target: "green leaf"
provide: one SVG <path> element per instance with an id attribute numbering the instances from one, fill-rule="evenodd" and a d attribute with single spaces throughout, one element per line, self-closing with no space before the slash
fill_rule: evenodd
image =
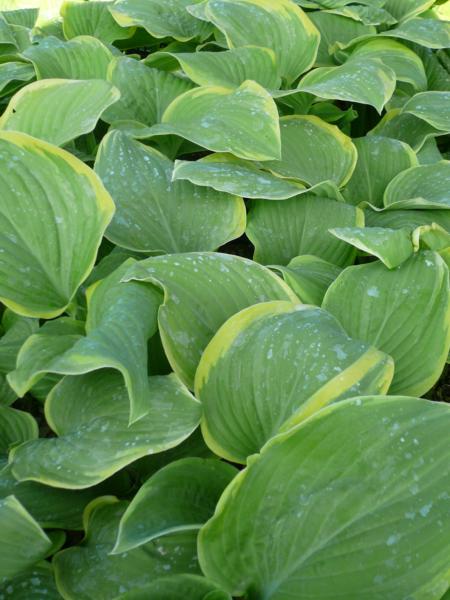
<path id="1" fill-rule="evenodd" d="M 407 20 L 425 11 L 434 4 L 434 0 L 386 0 L 384 7 L 399 21 Z"/>
<path id="2" fill-rule="evenodd" d="M 205 12 L 207 17 L 219 29 L 224 33 L 229 47 L 234 48 L 250 45 L 260 46 L 273 49 L 276 56 L 281 75 L 289 82 L 294 81 L 299 75 L 312 67 L 316 57 L 320 38 L 320 34 L 304 12 L 290 0 L 278 0 L 275 4 L 270 0 L 207 0 Z"/>
<path id="3" fill-rule="evenodd" d="M 399 173 L 418 164 L 416 155 L 406 143 L 390 138 L 373 135 L 353 140 L 358 157 L 354 172 L 344 191 L 344 196 L 347 202 L 357 205 L 364 201 L 378 207 L 383 206 L 383 198 L 384 190 L 392 179 Z"/>
<path id="4" fill-rule="evenodd" d="M 0 380 L 5 387 L 3 394 L 0 393 L 0 404 L 10 404 L 16 399 L 16 395 L 6 382 L 5 375 L 15 368 L 17 355 L 22 345 L 29 336 L 37 331 L 39 325 L 37 319 L 31 319 L 19 316 L 8 309 L 6 309 L 2 316 L 1 325 L 4 334 L 0 337 Z"/>
<path id="5" fill-rule="evenodd" d="M 47 372 L 71 375 L 79 375 L 100 369 L 109 368 L 117 369 L 123 376 L 129 397 L 130 407 L 130 424 L 144 415 L 148 409 L 147 342 L 157 331 L 157 313 L 161 300 L 161 295 L 153 288 L 132 282 L 125 284 L 121 282 L 121 278 L 134 261 L 130 258 L 105 279 L 93 284 L 87 290 L 88 314 L 86 325 L 86 336 L 80 337 L 80 327 L 71 324 L 70 333 L 46 336 L 45 332 L 31 336 L 22 348 L 18 356 L 16 370 L 9 374 L 8 379 L 9 383 L 21 396 Z"/>
<path id="6" fill-rule="evenodd" d="M 258 452 L 265 442 L 281 431 L 289 429 L 330 403 L 361 394 L 386 393 L 393 375 L 393 362 L 391 358 L 366 344 L 349 338 L 336 319 L 321 309 L 288 302 L 269 302 L 250 307 L 233 316 L 222 326 L 205 350 L 196 373 L 195 391 L 203 406 L 202 432 L 206 442 L 215 453 L 230 461 L 245 464 L 247 457 Z"/>
<path id="7" fill-rule="evenodd" d="M 10 61 L 12 62 L 0 63 L 0 96 L 4 96 L 7 95 L 31 80 L 35 75 L 35 71 L 32 65 L 22 62 Z"/>
<path id="8" fill-rule="evenodd" d="M 308 13 L 309 17 L 321 34 L 319 49 L 315 63 L 315 66 L 322 67 L 335 66 L 336 62 L 332 56 L 332 52 L 336 43 L 346 45 L 354 39 L 365 35 L 376 34 L 376 29 L 372 26 L 366 26 L 359 22 L 347 17 L 322 11 Z"/>
<path id="9" fill-rule="evenodd" d="M 60 146 L 83 134 L 87 133 L 93 130 L 105 109 L 119 99 L 120 95 L 119 91 L 106 81 L 100 80 L 74 80 L 53 79 L 38 81 L 28 85 L 14 95 L 0 119 L 0 130 L 9 130 L 20 131 Z"/>
<path id="10" fill-rule="evenodd" d="M 248 217 L 247 235 L 255 247 L 254 260 L 266 264 L 276 264 L 285 265 L 296 256 L 303 254 L 311 254 L 342 267 L 352 263 L 356 253 L 344 243 L 336 239 L 328 230 L 332 227 L 363 226 L 363 213 L 358 209 L 345 203 L 309 194 L 305 194 L 280 202 L 253 201 Z"/>
<path id="11" fill-rule="evenodd" d="M 174 99 L 193 87 L 191 82 L 171 74 L 151 68 L 136 60 L 128 57 L 123 56 L 114 58 L 111 62 L 108 71 L 108 80 L 119 90 L 121 95 L 120 100 L 107 110 L 103 115 L 103 119 L 110 123 L 117 120 L 134 120 L 147 125 L 153 125 L 160 122 L 163 114 L 166 109 Z"/>
<path id="12" fill-rule="evenodd" d="M 382 36 L 399 38 L 422 45 L 428 48 L 438 49 L 450 47 L 450 22 L 436 19 L 424 18 L 412 18 L 400 24 L 397 28 L 381 33 Z"/>
<path id="13" fill-rule="evenodd" d="M 422 396 L 434 385 L 443 370 L 450 346 L 450 301 L 448 268 L 438 254 L 430 251 L 421 251 L 391 271 L 381 263 L 377 262 L 351 267 L 342 272 L 328 290 L 324 298 L 323 307 L 337 317 L 349 335 L 372 344 L 394 358 L 395 364 L 394 379 L 389 391 L 393 394 L 410 394 Z"/>
<path id="14" fill-rule="evenodd" d="M 181 95 L 171 103 L 162 116 L 162 125 L 153 127 L 153 135 L 163 135 L 172 134 L 177 135 L 215 152 L 229 152 L 241 158 L 261 161 L 279 159 L 281 150 L 279 119 L 276 105 L 269 93 L 254 81 L 246 81 L 237 89 L 217 87 L 202 87 L 193 89 Z"/>
<path id="15" fill-rule="evenodd" d="M 362 23 L 367 26 L 382 25 L 393 25 L 398 21 L 386 10 L 380 7 L 355 5 L 352 5 L 334 9 L 330 11 L 334 14 L 341 15 Z M 375 29 L 369 33 L 376 33 Z M 353 38 L 349 38 L 350 41 Z M 358 36 L 353 36 L 354 38 Z"/>
<path id="16" fill-rule="evenodd" d="M 179 575 L 171 575 L 154 580 L 153 582 L 137 590 L 132 591 L 118 597 L 121 600 L 154 600 L 230 600 L 230 596 L 215 586 L 215 585 L 204 578 L 196 575 L 181 574 Z"/>
<path id="17" fill-rule="evenodd" d="M 5 582 L 0 582 L 0 598 L 14 598 L 14 600 L 26 600 L 44 598 L 48 600 L 60 600 L 61 597 L 56 587 L 52 565 L 45 561 L 36 564 L 29 569 L 12 578 L 8 578 Z"/>
<path id="18" fill-rule="evenodd" d="M 60 78 L 81 80 L 94 79 L 106 79 L 108 66 L 113 57 L 112 53 L 101 41 L 89 36 L 82 36 L 66 42 L 51 36 L 40 39 L 38 43 L 27 48 L 23 55 L 33 63 L 38 79 Z"/>
<path id="19" fill-rule="evenodd" d="M 286 283 L 291 287 L 302 303 L 320 306 L 327 289 L 340 273 L 342 269 L 331 263 L 312 255 L 302 255 L 293 258 L 286 266 L 272 265 L 271 268 L 276 271 L 280 272 Z"/>
<path id="20" fill-rule="evenodd" d="M 377 257 L 390 269 L 395 268 L 406 260 L 413 254 L 414 250 L 410 230 L 406 228 L 398 229 L 390 229 L 382 227 L 367 227 L 363 228 L 339 228 L 329 229 L 332 234 L 361 250 Z"/>
<path id="21" fill-rule="evenodd" d="M 414 230 L 412 236 L 412 240 L 416 251 L 422 248 L 438 251 L 444 250 L 450 247 L 450 233 L 435 223 L 428 225 L 423 225 Z"/>
<path id="22" fill-rule="evenodd" d="M 272 49 L 255 46 L 246 46 L 222 52 L 191 52 L 187 53 L 165 52 L 160 53 L 161 57 L 173 57 L 192 81 L 198 85 L 206 86 L 238 87 L 247 80 L 252 80 L 267 89 L 276 89 L 281 85 L 275 55 Z"/>
<path id="23" fill-rule="evenodd" d="M 432 164 L 443 160 L 443 157 L 438 148 L 435 138 L 429 138 L 424 144 L 421 149 L 417 154 L 419 164 Z"/>
<path id="24" fill-rule="evenodd" d="M 412 167 L 398 174 L 390 183 L 387 187 L 384 194 L 384 205 L 387 207 L 394 205 L 399 208 L 409 207 L 408 206 L 420 208 L 446 208 L 450 207 L 450 199 L 448 193 L 450 182 L 450 161 L 441 161 L 441 162 L 429 165 L 423 165 Z"/>
<path id="25" fill-rule="evenodd" d="M 125 472 L 121 472 L 99 484 L 82 490 L 69 490 L 52 487 L 31 481 L 18 482 L 11 473 L 11 466 L 6 466 L 0 473 L 0 499 L 13 494 L 41 527 L 64 529 L 73 531 L 82 529 L 82 514 L 88 503 L 99 496 L 111 493 L 128 493 L 131 486 L 130 478 Z"/>
<path id="26" fill-rule="evenodd" d="M 164 4 L 157 0 L 117 0 L 109 9 L 117 23 L 122 27 L 136 26 L 142 27 L 155 38 L 164 38 L 168 36 L 180 41 L 185 41 L 195 38 L 207 38 L 210 32 L 210 26 L 190 15 L 186 8 L 203 0 L 164 0 Z"/>
<path id="27" fill-rule="evenodd" d="M 450 130 L 450 115 L 448 109 L 450 101 L 450 92 L 436 91 L 430 91 L 414 95 L 411 99 L 406 102 L 402 109 L 402 113 L 409 113 L 426 122 L 433 127 L 439 130 L 449 132 Z"/>
<path id="28" fill-rule="evenodd" d="M 296 179 L 312 185 L 327 181 L 333 182 L 339 187 L 346 183 L 354 170 L 357 158 L 357 152 L 350 138 L 341 132 L 338 127 L 329 124 L 316 116 L 306 115 L 283 116 L 280 120 L 281 144 L 281 159 L 276 161 L 267 161 L 263 166 L 278 176 Z"/>
<path id="29" fill-rule="evenodd" d="M 366 225 L 369 227 L 379 227 L 398 228 L 407 227 L 412 230 L 422 225 L 427 225 L 434 222 L 438 224 L 446 230 L 450 232 L 450 211 L 446 210 L 438 210 L 434 209 L 422 210 L 405 209 L 403 210 L 396 210 L 394 205 L 392 209 L 382 210 L 372 210 L 369 206 L 365 210 Z"/>
<path id="30" fill-rule="evenodd" d="M 65 37 L 69 39 L 79 36 L 86 35 L 92 36 L 106 43 L 111 43 L 117 40 L 129 38 L 134 34 L 135 29 L 121 27 L 114 19 L 109 9 L 114 5 L 114 1 L 99 1 L 91 0 L 88 2 L 81 2 L 77 0 L 65 0 L 62 5 L 60 13 L 63 18 L 63 29 Z"/>
<path id="31" fill-rule="evenodd" d="M 394 72 L 397 80 L 411 84 L 415 90 L 421 91 L 427 89 L 427 79 L 423 63 L 417 54 L 403 44 L 395 40 L 379 38 L 375 38 L 364 41 L 356 46 L 352 53 L 352 60 L 355 58 L 362 60 L 380 59 L 386 66 L 391 68 Z"/>
<path id="32" fill-rule="evenodd" d="M 322 67 L 313 70 L 302 78 L 298 86 L 299 91 L 311 93 L 321 98 L 342 100 L 371 105 L 380 113 L 393 94 L 395 87 L 395 72 L 378 58 L 363 59 L 356 57 L 348 60 L 343 65 L 336 67 Z"/>
<path id="33" fill-rule="evenodd" d="M 268 269 L 249 260 L 236 256 L 217 253 L 186 253 L 150 258 L 139 262 L 130 268 L 124 279 L 150 282 L 164 290 L 164 302 L 159 310 L 158 317 L 159 329 L 166 354 L 171 366 L 175 372 L 188 387 L 192 388 L 196 369 L 203 351 L 220 326 L 231 316 L 246 307 L 256 303 L 271 300 L 296 300 L 296 296 L 284 282 Z"/>
<path id="34" fill-rule="evenodd" d="M 36 24 L 39 12 L 39 8 L 24 8 L 20 7 L 12 10 L 2 10 L 2 15 L 5 20 L 10 24 L 15 25 L 19 25 L 28 28 L 32 29 Z"/>
<path id="35" fill-rule="evenodd" d="M 158 471 L 145 482 L 131 502 L 120 521 L 117 540 L 112 554 L 120 554 L 142 545 L 154 539 L 179 531 L 198 530 L 213 515 L 215 507 L 223 491 L 238 472 L 235 468 L 216 459 L 185 458 L 169 464 Z"/>
<path id="36" fill-rule="evenodd" d="M 326 408 L 296 428 L 271 440 L 222 496 L 214 516 L 201 530 L 199 538 L 199 559 L 204 574 L 234 595 L 277 600 L 302 597 L 324 600 L 334 596 L 349 599 L 399 597 L 437 598 L 448 586 L 448 557 L 450 542 L 444 525 L 448 511 L 449 464 L 446 437 L 450 422 L 450 414 L 448 405 L 411 398 L 367 397 L 345 401 Z"/>
<path id="37" fill-rule="evenodd" d="M 0 248 L 2 252 L 2 262 L 0 266 L 0 298 L 5 305 L 22 315 L 46 318 L 53 318 L 62 313 L 73 298 L 78 287 L 85 280 L 92 268 L 103 233 L 114 212 L 113 202 L 96 175 L 80 161 L 67 152 L 45 142 L 17 132 L 0 132 L 0 153 L 3 163 L 9 167 L 0 174 L 0 185 L 4 191 L 0 212 Z"/>
<path id="38" fill-rule="evenodd" d="M 194 185 L 186 181 L 172 181 L 173 162 L 157 151 L 131 139 L 121 132 L 114 131 L 103 138 L 96 159 L 95 169 L 115 202 L 116 212 L 106 234 L 109 239 L 120 246 L 140 252 L 158 252 L 165 253 L 214 250 L 232 239 L 239 237 L 245 230 L 246 214 L 244 202 L 241 198 Z"/>
<path id="39" fill-rule="evenodd" d="M 10 457 L 13 475 L 20 481 L 32 480 L 48 485 L 70 489 L 82 489 L 101 482 L 138 458 L 174 447 L 190 435 L 199 423 L 201 407 L 174 375 L 149 377 L 146 413 L 139 421 L 129 425 L 128 395 L 120 375 L 108 369 L 78 377 L 67 377 L 54 387 L 47 399 L 45 408 L 47 421 L 58 436 L 53 438 L 44 438 L 23 444 L 12 451 Z"/>
<path id="40" fill-rule="evenodd" d="M 131 590 L 137 591 L 147 585 L 151 581 L 169 574 L 186 573 L 195 573 L 199 571 L 196 554 L 196 532 L 182 532 L 156 540 L 120 556 L 111 555 L 120 519 L 127 506 L 127 502 L 117 500 L 111 497 L 104 497 L 93 501 L 85 510 L 86 536 L 80 545 L 63 550 L 56 555 L 53 561 L 58 588 L 64 597 L 69 600 L 111 600 Z"/>
<path id="41" fill-rule="evenodd" d="M 51 541 L 31 516 L 13 495 L 0 500 L 0 529 L 2 533 L 2 543 L 0 549 L 0 583 L 5 578 L 11 578 L 25 571 L 44 558 L 51 545 Z"/>
<path id="42" fill-rule="evenodd" d="M 24 442 L 38 437 L 38 426 L 32 415 L 26 412 L 3 406 L 0 406 L 0 474 L 7 461 L 8 453 L 11 448 Z"/>
<path id="43" fill-rule="evenodd" d="M 187 180 L 199 186 L 208 186 L 218 191 L 233 194 L 239 194 L 246 198 L 277 200 L 284 200 L 297 195 L 303 191 L 307 191 L 302 184 L 297 181 L 278 177 L 272 173 L 259 169 L 254 163 L 237 158 L 232 155 L 224 153 L 216 153 L 207 156 L 197 161 L 188 161 L 176 160 L 172 175 L 173 180 Z"/>

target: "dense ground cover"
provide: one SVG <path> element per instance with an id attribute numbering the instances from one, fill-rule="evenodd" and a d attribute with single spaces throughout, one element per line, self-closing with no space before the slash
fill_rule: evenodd
<path id="1" fill-rule="evenodd" d="M 143 600 L 289 600 L 439 600 L 450 595 L 450 386 L 448 361 L 450 342 L 450 163 L 447 156 L 450 127 L 450 3 L 427 0 L 0 0 L 0 599 Z"/>

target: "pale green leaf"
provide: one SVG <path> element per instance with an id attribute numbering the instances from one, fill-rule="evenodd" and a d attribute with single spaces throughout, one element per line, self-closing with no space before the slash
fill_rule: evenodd
<path id="1" fill-rule="evenodd" d="M 349 246 L 334 237 L 328 230 L 332 227 L 363 226 L 363 212 L 350 205 L 326 198 L 313 196 L 312 194 L 304 194 L 281 202 L 253 201 L 248 217 L 247 235 L 255 247 L 254 259 L 264 264 L 276 264 L 285 265 L 296 256 L 303 254 L 312 254 L 341 267 L 353 263 L 355 252 Z"/>
<path id="2" fill-rule="evenodd" d="M 425 11 L 435 3 L 435 0 L 386 0 L 383 7 L 390 12 L 398 21 L 403 21 L 411 18 Z"/>
<path id="3" fill-rule="evenodd" d="M 438 91 L 430 91 L 417 94 L 410 99 L 402 108 L 402 113 L 409 113 L 424 121 L 433 127 L 441 131 L 450 132 L 450 92 Z"/>
<path id="4" fill-rule="evenodd" d="M 383 195 L 386 187 L 393 178 L 399 173 L 418 164 L 416 155 L 406 143 L 390 138 L 372 135 L 353 140 L 358 156 L 355 170 L 343 193 L 346 201 L 354 205 L 358 205 L 362 202 L 368 202 L 374 206 L 383 206 Z"/>
<path id="5" fill-rule="evenodd" d="M 441 161 L 441 162 L 429 165 L 423 165 L 412 167 L 398 174 L 387 187 L 384 194 L 384 205 L 387 207 L 393 205 L 399 208 L 403 208 L 408 206 L 420 208 L 446 208 L 450 207 L 450 161 Z"/>
<path id="6" fill-rule="evenodd" d="M 245 464 L 247 457 L 260 451 L 265 442 L 282 430 L 289 429 L 330 403 L 361 394 L 386 393 L 393 376 L 393 362 L 390 357 L 363 343 L 350 338 L 335 318 L 321 309 L 288 302 L 269 302 L 250 307 L 233 316 L 222 326 L 205 350 L 196 373 L 195 385 L 196 395 L 203 404 L 202 431 L 206 442 L 215 453 L 230 461 Z"/>
<path id="7" fill-rule="evenodd" d="M 151 542 L 142 547 L 119 556 L 109 554 L 113 547 L 120 518 L 127 506 L 127 502 L 117 500 L 111 497 L 104 497 L 93 501 L 87 508 L 85 513 L 86 529 L 86 536 L 80 545 L 63 550 L 56 555 L 53 561 L 58 588 L 66 600 L 110 600 L 132 590 L 139 590 L 153 580 L 170 574 L 199 572 L 196 553 L 196 532 L 186 532 L 178 533 Z"/>
<path id="8" fill-rule="evenodd" d="M 397 28 L 381 33 L 382 36 L 398 38 L 419 44 L 429 48 L 437 49 L 450 47 L 450 21 L 446 21 L 429 18 L 412 18 L 400 24 Z"/>
<path id="9" fill-rule="evenodd" d="M 343 272 L 328 289 L 322 306 L 337 317 L 349 335 L 372 344 L 393 357 L 395 364 L 394 379 L 389 391 L 393 394 L 412 394 L 420 396 L 426 393 L 438 379 L 443 369 L 450 348 L 450 293 L 448 267 L 436 252 L 421 251 L 391 271 L 379 262 L 350 267 Z"/>
<path id="10" fill-rule="evenodd" d="M 89 36 L 81 36 L 66 42 L 52 36 L 41 38 L 38 43 L 29 47 L 23 54 L 27 59 L 31 60 L 35 68 L 38 79 L 60 78 L 65 79 L 106 79 L 108 66 L 113 57 L 112 53 L 101 41 Z"/>
<path id="11" fill-rule="evenodd" d="M 0 530 L 2 534 L 2 543 L 0 549 L 0 583 L 5 578 L 11 578 L 25 571 L 44 558 L 51 545 L 51 541 L 37 523 L 13 495 L 0 500 Z"/>
<path id="12" fill-rule="evenodd" d="M 0 64 L 0 96 L 7 95 L 31 80 L 35 75 L 35 71 L 33 66 L 27 63 L 14 61 L 3 63 Z"/>
<path id="13" fill-rule="evenodd" d="M 88 35 L 98 39 L 106 43 L 111 43 L 117 40 L 125 39 L 131 37 L 134 33 L 135 29 L 121 27 L 114 19 L 109 9 L 114 6 L 114 1 L 94 0 L 87 2 L 76 0 L 65 0 L 62 5 L 60 13 L 63 18 L 63 28 L 64 34 L 67 39 L 71 39 L 77 36 Z"/>
<path id="14" fill-rule="evenodd" d="M 14 95 L 0 119 L 0 130 L 7 130 L 20 131 L 60 146 L 83 134 L 90 132 L 94 129 L 103 112 L 120 98 L 120 92 L 105 80 L 77 80 L 51 79 L 38 81 L 28 85 Z"/>
<path id="15" fill-rule="evenodd" d="M 284 282 L 268 269 L 249 260 L 236 256 L 218 253 L 185 253 L 151 258 L 138 262 L 129 270 L 124 279 L 129 280 L 145 281 L 156 285 L 164 290 L 164 302 L 159 310 L 158 317 L 160 334 L 167 357 L 174 371 L 192 389 L 196 369 L 204 349 L 218 329 L 229 317 L 246 307 L 256 303 L 271 300 L 296 300 L 296 296 Z"/>
<path id="16" fill-rule="evenodd" d="M 140 252 L 157 252 L 166 253 L 213 250 L 242 234 L 245 229 L 246 215 L 245 206 L 241 198 L 194 185 L 187 181 L 172 181 L 173 162 L 157 151 L 131 139 L 121 132 L 114 131 L 103 138 L 96 158 L 95 169 L 115 202 L 116 212 L 106 234 L 109 239 L 120 246 Z"/>
<path id="17" fill-rule="evenodd" d="M 24 442 L 38 437 L 38 426 L 34 418 L 29 413 L 8 407 L 0 406 L 0 478 L 1 472 L 7 461 L 8 453 L 11 448 Z"/>
<path id="18" fill-rule="evenodd" d="M 324 409 L 298 427 L 273 439 L 237 478 L 222 497 L 214 516 L 201 530 L 199 538 L 199 558 L 203 573 L 234 595 L 279 600 L 298 598 L 362 600 L 380 598 L 439 598 L 448 587 L 448 560 L 450 541 L 445 523 L 448 515 L 448 489 L 450 482 L 447 436 L 450 420 L 448 405 L 411 398 L 378 397 L 374 396 L 344 401 Z"/>
<path id="19" fill-rule="evenodd" d="M 180 531 L 197 530 L 213 515 L 215 507 L 223 491 L 238 472 L 235 468 L 216 459 L 185 458 L 169 464 L 158 471 L 145 482 L 131 502 L 120 521 L 117 540 L 112 553 L 119 554 L 142 545 L 156 538 Z"/>
<path id="20" fill-rule="evenodd" d="M 337 67 L 322 67 L 313 70 L 302 78 L 298 86 L 299 90 L 313 94 L 322 98 L 342 100 L 371 105 L 380 113 L 393 94 L 395 87 L 395 72 L 378 58 L 363 59 L 356 57 L 350 59 L 342 65 Z"/>
<path id="21" fill-rule="evenodd" d="M 0 248 L 2 252 L 2 260 L 0 264 L 0 295 L 2 302 L 19 314 L 47 318 L 52 318 L 62 313 L 74 296 L 77 289 L 91 271 L 103 233 L 114 212 L 113 202 L 96 175 L 87 166 L 67 152 L 44 142 L 18 132 L 0 132 L 0 154 L 2 162 L 9 167 L 0 173 L 0 186 L 4 192 L 0 209 Z"/>
<path id="22" fill-rule="evenodd" d="M 181 574 L 179 575 L 170 575 L 155 580 L 151 583 L 137 590 L 132 591 L 118 597 L 119 600 L 154 600 L 230 600 L 229 594 L 220 590 L 215 585 L 204 578 L 196 575 Z"/>
<path id="23" fill-rule="evenodd" d="M 331 233 L 340 239 L 345 241 L 361 250 L 379 258 L 389 269 L 395 268 L 410 257 L 413 253 L 414 249 L 411 237 L 411 232 L 408 228 L 394 229 L 390 229 L 382 227 L 366 227 L 364 228 L 338 228 L 330 229 Z"/>
<path id="24" fill-rule="evenodd" d="M 186 9 L 189 5 L 194 5 L 203 0 L 166 0 L 162 3 L 158 0 L 117 0 L 110 8 L 113 17 L 121 27 L 137 26 L 143 28 L 155 38 L 164 38 L 168 36 L 180 41 L 185 41 L 195 38 L 207 38 L 211 30 L 209 25 L 193 17 Z"/>
<path id="25" fill-rule="evenodd" d="M 146 415 L 129 426 L 129 406 L 128 395 L 120 375 L 110 370 L 102 370 L 79 377 L 65 377 L 51 392 L 46 401 L 46 418 L 58 437 L 40 439 L 23 444 L 12 451 L 10 458 L 13 475 L 20 481 L 32 481 L 68 489 L 79 489 L 89 487 L 102 481 L 137 459 L 147 455 L 166 450 L 180 443 L 192 433 L 199 423 L 201 407 L 174 375 L 150 377 L 148 381 L 148 393 L 146 399 Z"/>
<path id="26" fill-rule="evenodd" d="M 270 0 L 208 0 L 205 11 L 207 18 L 213 22 L 215 26 L 225 34 L 230 49 L 250 45 L 260 46 L 272 49 L 275 53 L 281 75 L 291 82 L 295 80 L 300 74 L 311 68 L 316 58 L 320 35 L 318 31 L 303 11 L 290 0 L 279 0 L 275 3 Z"/>

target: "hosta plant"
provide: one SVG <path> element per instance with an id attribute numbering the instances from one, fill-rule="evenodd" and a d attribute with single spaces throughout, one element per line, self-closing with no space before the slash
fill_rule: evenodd
<path id="1" fill-rule="evenodd" d="M 450 598 L 450 390 L 449 369 L 450 329 L 450 3 L 443 0 L 0 0 L 0 600 L 437 600 Z"/>

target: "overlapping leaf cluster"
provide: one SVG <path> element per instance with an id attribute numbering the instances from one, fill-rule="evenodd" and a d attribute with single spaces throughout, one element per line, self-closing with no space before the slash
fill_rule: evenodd
<path id="1" fill-rule="evenodd" d="M 444 371 L 450 347 L 450 165 L 446 144 L 450 130 L 450 3 L 421 0 L 0 0 L 0 297 L 2 309 L 0 348 L 0 599 L 147 600 L 303 599 L 390 600 L 447 598 L 450 581 L 450 407 L 426 398 Z"/>

